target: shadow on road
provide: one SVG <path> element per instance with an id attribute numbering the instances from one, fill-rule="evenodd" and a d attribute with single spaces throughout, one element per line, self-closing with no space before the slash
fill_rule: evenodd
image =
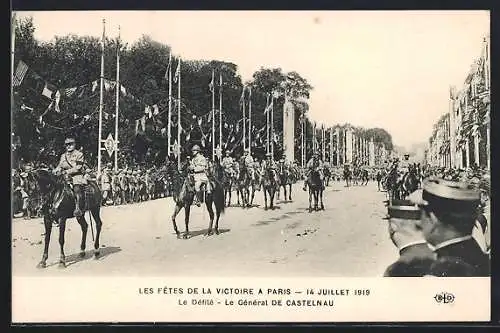
<path id="1" fill-rule="evenodd" d="M 206 234 L 208 229 L 203 229 L 201 230 L 196 231 L 192 231 L 191 230 L 189 239 L 191 239 L 195 237 L 201 236 Z M 222 234 L 230 231 L 230 229 L 219 229 L 219 234 Z M 214 233 L 211 237 L 216 236 L 214 237 L 218 236 Z"/>
<path id="2" fill-rule="evenodd" d="M 78 251 L 78 253 L 74 253 L 70 255 L 66 258 L 66 266 L 68 267 L 79 262 L 86 261 L 84 260 L 94 259 L 94 254 L 93 250 L 86 250 L 85 257 L 81 258 Z M 108 256 L 119 252 L 123 250 L 119 247 L 116 247 L 113 246 L 109 247 L 101 247 L 100 250 L 100 255 L 98 259 L 99 261 L 103 260 Z M 47 266 L 52 266 L 58 264 L 58 262 L 57 262 Z"/>

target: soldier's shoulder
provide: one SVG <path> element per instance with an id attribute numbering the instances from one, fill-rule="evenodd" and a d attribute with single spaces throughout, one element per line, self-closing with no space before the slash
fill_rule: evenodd
<path id="1" fill-rule="evenodd" d="M 84 156 L 83 152 L 79 151 L 80 150 L 75 150 L 73 154 L 73 156 L 79 158 Z"/>

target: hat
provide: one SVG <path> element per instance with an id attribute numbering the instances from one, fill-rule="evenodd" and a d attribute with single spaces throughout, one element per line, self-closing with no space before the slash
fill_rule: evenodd
<path id="1" fill-rule="evenodd" d="M 416 206 L 409 200 L 393 200 L 391 205 L 387 207 L 390 218 L 395 218 L 409 220 L 420 220 L 420 209 Z"/>
<path id="2" fill-rule="evenodd" d="M 225 153 L 226 154 L 230 154 L 230 151 L 226 150 Z"/>
<path id="3" fill-rule="evenodd" d="M 422 206 L 433 205 L 440 208 L 458 210 L 468 209 L 480 202 L 480 193 L 472 184 L 435 178 L 429 178 L 423 181 L 422 189 L 413 192 L 408 198 L 412 203 Z"/>
<path id="4" fill-rule="evenodd" d="M 198 145 L 194 145 L 191 150 L 192 151 L 200 151 L 200 147 Z"/>
<path id="5" fill-rule="evenodd" d="M 75 139 L 70 137 L 68 137 L 67 139 L 66 137 L 64 144 L 66 144 L 75 143 Z"/>

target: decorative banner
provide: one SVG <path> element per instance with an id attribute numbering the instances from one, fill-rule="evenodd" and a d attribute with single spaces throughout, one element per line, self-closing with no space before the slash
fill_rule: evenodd
<path id="1" fill-rule="evenodd" d="M 115 143 L 113 137 L 110 133 L 106 139 L 104 145 L 109 156 L 111 157 L 115 149 Z"/>

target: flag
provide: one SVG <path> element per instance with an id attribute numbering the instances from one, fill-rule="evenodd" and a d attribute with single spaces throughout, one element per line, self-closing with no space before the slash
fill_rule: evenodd
<path id="1" fill-rule="evenodd" d="M 219 83 L 219 93 L 222 94 L 223 88 L 223 84 L 222 75 L 220 72 Z"/>
<path id="2" fill-rule="evenodd" d="M 52 99 L 52 95 L 54 94 L 55 87 L 50 84 L 46 82 L 42 92 L 42 95 L 50 99 Z"/>
<path id="3" fill-rule="evenodd" d="M 153 110 L 153 115 L 155 115 L 155 116 L 159 114 L 159 109 L 157 104 L 155 104 L 154 106 L 153 104 L 153 108 L 154 112 Z"/>
<path id="4" fill-rule="evenodd" d="M 169 58 L 166 72 L 165 73 L 164 78 L 168 80 L 169 76 L 169 74 L 168 76 L 170 69 L 171 71 L 171 51 L 169 54 Z"/>
<path id="5" fill-rule="evenodd" d="M 70 97 L 76 92 L 77 88 L 78 87 L 73 87 L 75 88 L 70 88 L 64 89 L 63 94 L 68 97 Z"/>
<path id="6" fill-rule="evenodd" d="M 179 59 L 177 69 L 176 69 L 174 77 L 174 83 L 177 83 L 180 75 L 180 71 L 181 61 L 179 57 Z"/>
<path id="7" fill-rule="evenodd" d="M 55 111 L 57 112 L 61 112 L 59 105 L 60 100 L 61 96 L 61 94 L 59 90 L 58 89 L 55 95 Z"/>
<path id="8" fill-rule="evenodd" d="M 214 70 L 212 70 L 212 78 L 210 83 L 209 84 L 209 89 L 212 94 L 214 91 Z"/>
<path id="9" fill-rule="evenodd" d="M 246 87 L 244 85 L 243 87 L 242 94 L 241 94 L 239 102 L 240 102 L 240 105 L 243 105 L 244 104 L 245 92 Z"/>
<path id="10" fill-rule="evenodd" d="M 27 72 L 28 68 L 28 66 L 21 60 L 20 60 L 14 74 L 13 81 L 13 85 L 14 87 L 18 87 L 22 82 Z"/>

